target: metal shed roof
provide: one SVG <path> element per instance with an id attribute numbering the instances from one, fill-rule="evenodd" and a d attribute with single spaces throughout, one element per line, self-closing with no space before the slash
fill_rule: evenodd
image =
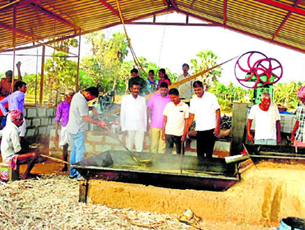
<path id="1" fill-rule="evenodd" d="M 174 12 L 186 15 L 186 19 L 184 23 L 167 23 L 171 25 L 195 25 L 189 22 L 189 16 L 203 21 L 202 26 L 218 26 L 255 37 L 269 42 L 287 47 L 305 53 L 305 0 L 63 0 L 17 0 L 13 1 L 5 0 L 0 0 L 0 52 L 11 50 L 14 46 L 18 48 L 23 45 L 34 46 L 48 43 L 52 40 L 61 40 L 92 32 L 120 24 L 122 23 L 119 14 L 118 2 L 120 5 L 123 18 L 126 24 L 144 24 L 136 20 L 153 17 L 152 22 L 145 22 L 145 24 L 160 24 L 154 19 L 159 15 Z"/>

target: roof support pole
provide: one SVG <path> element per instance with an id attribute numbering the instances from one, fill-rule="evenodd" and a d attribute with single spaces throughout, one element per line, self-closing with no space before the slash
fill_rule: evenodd
<path id="1" fill-rule="evenodd" d="M 80 57 L 81 41 L 81 35 L 79 35 L 79 39 L 78 50 L 78 59 L 77 68 L 76 83 L 76 92 L 78 92 L 79 88 L 79 73 Z"/>
<path id="2" fill-rule="evenodd" d="M 45 59 L 45 47 L 43 44 L 42 49 L 42 56 L 41 71 L 40 86 L 40 98 L 39 103 L 41 107 L 43 104 L 43 89 L 44 75 Z"/>
<path id="3" fill-rule="evenodd" d="M 16 49 L 16 20 L 17 20 L 16 16 L 17 12 L 16 5 L 14 5 L 13 12 L 13 55 L 14 53 L 13 58 L 13 67 L 12 71 L 13 71 L 12 75 L 11 92 L 12 94 L 14 91 L 14 83 L 15 69 L 15 65 Z"/>
<path id="4" fill-rule="evenodd" d="M 227 0 L 224 0 L 223 5 L 223 24 L 226 25 L 227 21 Z"/>

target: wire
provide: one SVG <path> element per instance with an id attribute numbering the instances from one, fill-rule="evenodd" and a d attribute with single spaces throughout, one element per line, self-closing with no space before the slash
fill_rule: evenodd
<path id="1" fill-rule="evenodd" d="M 120 17 L 124 30 L 128 43 L 128 45 L 132 54 L 135 64 L 135 65 L 143 71 L 143 74 L 144 72 L 147 78 L 148 76 L 148 75 L 145 71 L 137 57 L 133 48 L 131 44 L 130 39 L 127 33 L 126 26 L 125 28 L 124 20 L 122 14 L 120 5 L 119 0 L 116 0 L 119 12 Z"/>
<path id="2" fill-rule="evenodd" d="M 162 38 L 160 50 L 158 62 L 157 66 L 159 66 L 162 52 L 164 40 L 166 28 L 165 24 L 164 26 L 163 33 L 163 37 Z M 168 12 L 167 11 L 166 20 L 165 18 L 165 23 L 167 23 L 168 16 Z"/>

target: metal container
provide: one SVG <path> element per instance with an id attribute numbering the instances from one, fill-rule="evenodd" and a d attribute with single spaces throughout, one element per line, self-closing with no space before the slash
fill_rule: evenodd
<path id="1" fill-rule="evenodd" d="M 125 152 L 121 151 L 107 151 L 74 164 L 73 166 L 86 180 L 95 179 L 102 179 L 110 181 L 114 181 L 158 186 L 170 188 L 189 189 L 205 190 L 222 191 L 227 189 L 239 181 L 239 162 L 226 163 L 224 159 L 215 158 L 199 161 L 197 157 L 191 156 L 184 156 L 183 160 L 182 173 L 180 173 L 180 155 L 144 153 L 133 153 L 140 160 L 151 159 L 151 164 L 147 166 L 138 166 L 136 162 Z"/>

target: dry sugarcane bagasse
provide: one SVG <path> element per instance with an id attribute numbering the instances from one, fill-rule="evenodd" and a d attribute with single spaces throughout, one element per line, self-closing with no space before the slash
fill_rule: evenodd
<path id="1" fill-rule="evenodd" d="M 45 162 L 37 164 L 33 169 L 33 173 L 39 173 L 42 177 L 38 180 L 22 180 L 5 183 L 0 182 L 0 229 L 8 229 L 12 230 L 17 229 L 84 229 L 174 229 L 206 229 L 215 230 L 219 229 L 250 230 L 260 230 L 275 229 L 276 224 L 271 224 L 274 226 L 252 225 L 242 222 L 235 222 L 223 219 L 212 220 L 203 218 L 199 221 L 195 223 L 191 222 L 180 222 L 179 217 L 183 214 L 185 210 L 177 211 L 176 214 L 159 214 L 152 212 L 141 212 L 130 209 L 117 209 L 96 204 L 89 202 L 86 204 L 78 202 L 79 188 L 79 182 L 69 179 L 68 173 L 59 172 L 63 164 L 49 160 Z M 238 201 L 238 194 L 239 188 L 237 187 L 228 192 Z M 25 169 L 22 165 L 20 169 L 21 176 Z M 200 191 L 194 191 L 190 190 L 190 193 L 197 193 Z M 263 173 L 263 169 L 255 171 Z M 248 201 L 251 206 L 251 198 Z M 250 190 L 252 185 L 248 185 Z M 205 208 L 203 203 L 201 208 Z M 299 168 L 301 171 L 305 168 Z M 197 214 L 192 210 L 195 216 Z"/>

